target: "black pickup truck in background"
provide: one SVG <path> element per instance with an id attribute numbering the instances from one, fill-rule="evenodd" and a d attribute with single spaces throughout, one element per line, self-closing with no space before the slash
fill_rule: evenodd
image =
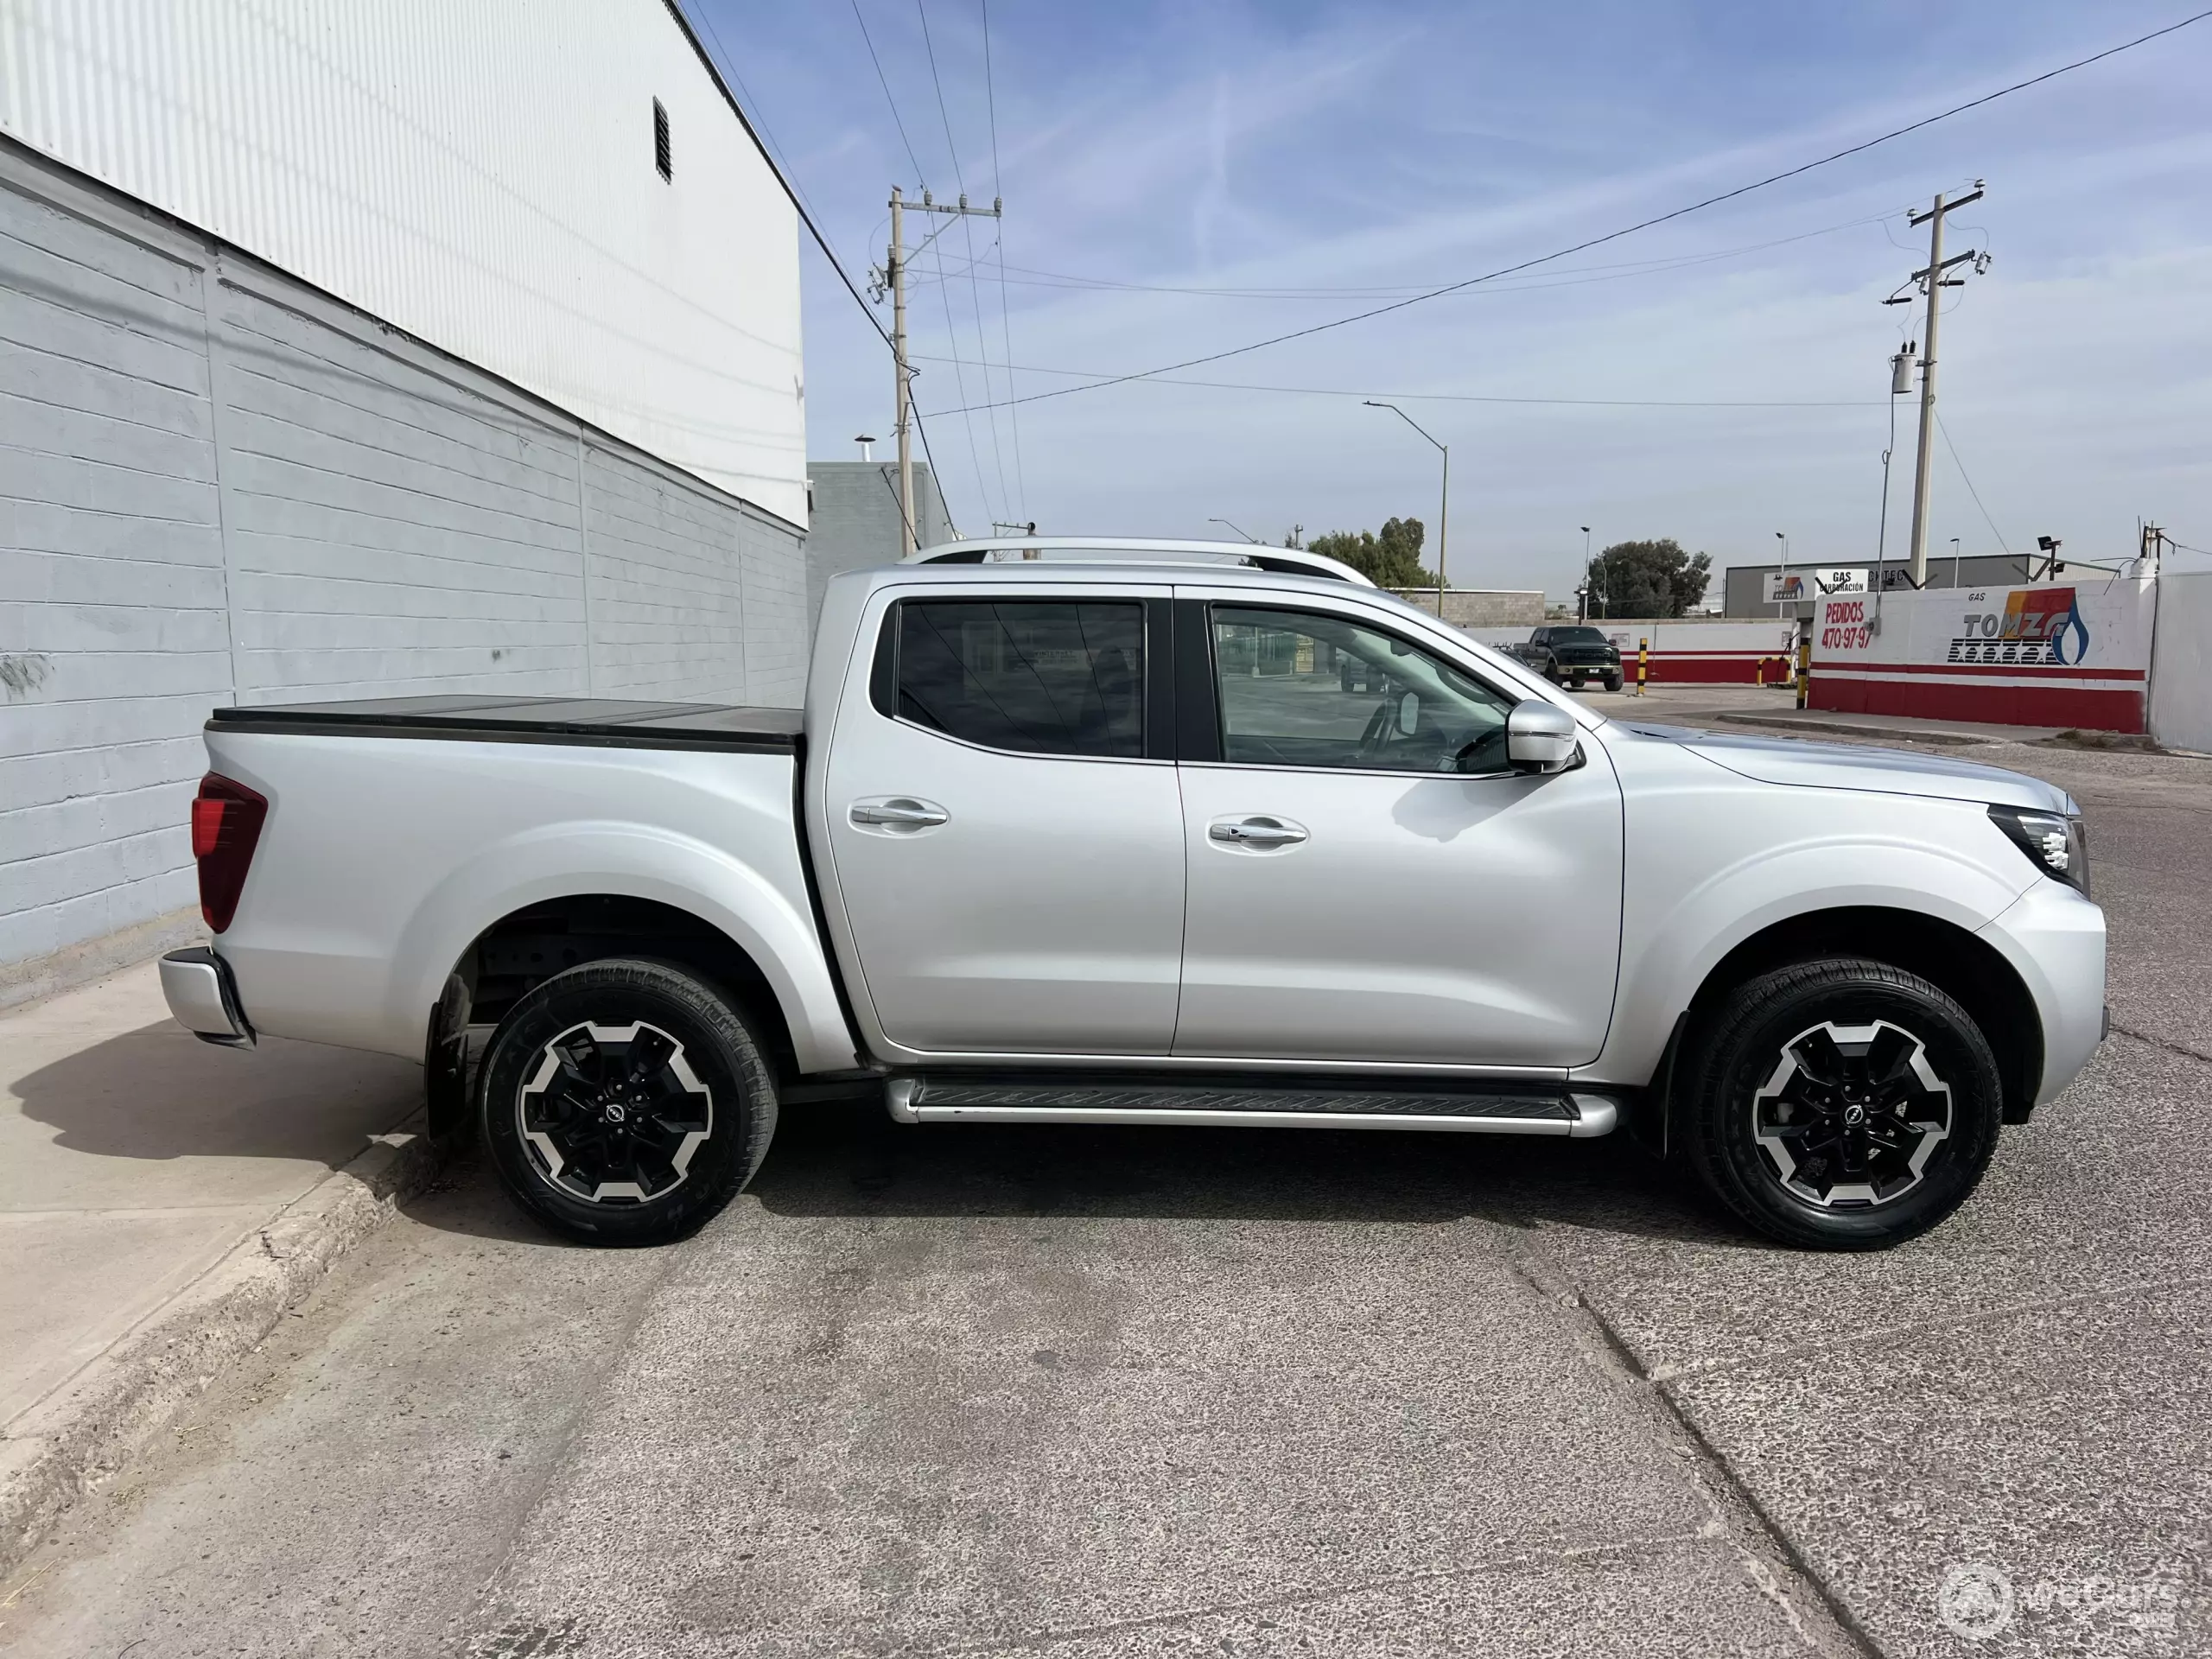
<path id="1" fill-rule="evenodd" d="M 1580 688 L 1588 679 L 1601 679 L 1606 690 L 1621 690 L 1624 677 L 1619 652 L 1599 628 L 1586 624 L 1538 626 L 1527 642 L 1506 647 L 1513 656 L 1554 683 Z"/>

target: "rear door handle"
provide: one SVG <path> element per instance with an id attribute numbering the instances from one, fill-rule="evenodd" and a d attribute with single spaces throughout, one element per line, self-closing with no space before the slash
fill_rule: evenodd
<path id="1" fill-rule="evenodd" d="M 1208 836 L 1216 842 L 1256 847 L 1274 847 L 1304 842 L 1310 837 L 1304 829 L 1283 820 L 1268 817 L 1255 817 L 1237 820 L 1220 820 L 1209 825 Z"/>
<path id="2" fill-rule="evenodd" d="M 931 803 L 911 798 L 895 797 L 856 801 L 849 807 L 849 817 L 853 823 L 910 829 L 931 828 L 946 823 L 950 816 L 946 810 Z"/>

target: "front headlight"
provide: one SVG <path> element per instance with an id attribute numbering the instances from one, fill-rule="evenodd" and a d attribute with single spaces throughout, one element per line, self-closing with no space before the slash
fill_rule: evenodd
<path id="1" fill-rule="evenodd" d="M 2044 811 L 1993 805 L 1988 810 L 1991 819 L 2044 873 L 2090 896 L 2090 885 L 2085 825 L 2082 817 Z"/>

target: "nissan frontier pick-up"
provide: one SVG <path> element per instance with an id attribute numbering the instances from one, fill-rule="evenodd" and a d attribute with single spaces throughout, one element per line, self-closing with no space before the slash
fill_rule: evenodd
<path id="1" fill-rule="evenodd" d="M 423 1058 L 434 1130 L 474 1127 L 512 1195 L 552 1229 L 582 1241 L 660 1241 L 701 1224 L 746 1184 L 767 1152 L 779 1109 L 865 1090 L 902 1123 L 1126 1123 L 1599 1137 L 1621 1129 L 1688 1167 L 1740 1221 L 1778 1240 L 1832 1249 L 1881 1247 L 1935 1226 L 1975 1189 L 1999 1135 L 2068 1084 L 2102 1038 L 2105 939 L 2075 803 L 2034 778 L 1944 758 L 1612 720 L 1332 561 L 1294 550 L 1032 537 L 944 547 L 830 582 L 803 710 L 543 696 L 449 696 L 215 711 L 191 828 L 210 943 L 162 963 L 172 1012 L 208 1040 L 248 1046 L 267 1033 Z"/>

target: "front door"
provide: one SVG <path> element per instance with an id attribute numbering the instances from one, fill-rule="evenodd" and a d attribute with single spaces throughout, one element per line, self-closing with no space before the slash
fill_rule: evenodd
<path id="1" fill-rule="evenodd" d="M 1166 594 L 1039 598 L 1027 582 L 1021 597 L 927 594 L 899 598 L 884 612 L 866 687 L 848 690 L 832 740 L 825 799 L 830 871 L 857 959 L 847 963 L 849 981 L 886 1045 L 919 1054 L 1165 1055 L 1173 1033 L 1183 918 L 1184 859 L 1177 772 L 1167 751 L 1166 702 L 1147 636 L 1166 639 Z"/>
<path id="2" fill-rule="evenodd" d="M 1177 627 L 1202 633 L 1215 731 L 1197 739 L 1218 758 L 1191 758 L 1193 723 L 1187 721 L 1181 776 L 1189 887 L 1177 1057 L 1565 1067 L 1592 1060 L 1603 1046 L 1614 996 L 1621 912 L 1623 804 L 1603 746 L 1586 741 L 1581 765 L 1559 774 L 1529 776 L 1506 767 L 1503 725 L 1516 696 L 1365 620 L 1353 608 L 1257 607 L 1222 598 L 1204 604 L 1179 599 Z M 1199 658 L 1178 635 L 1186 686 Z"/>

